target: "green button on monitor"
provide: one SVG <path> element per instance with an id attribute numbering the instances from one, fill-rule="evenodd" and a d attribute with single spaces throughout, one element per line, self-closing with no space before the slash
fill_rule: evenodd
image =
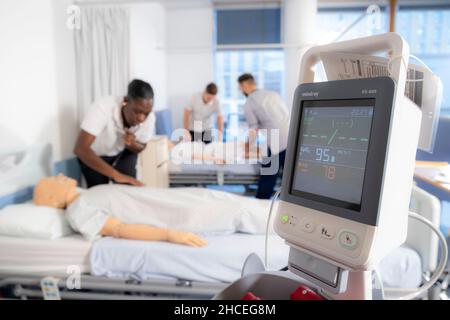
<path id="1" fill-rule="evenodd" d="M 289 219 L 289 216 L 287 215 L 283 215 L 281 216 L 281 220 L 283 223 L 287 223 Z"/>

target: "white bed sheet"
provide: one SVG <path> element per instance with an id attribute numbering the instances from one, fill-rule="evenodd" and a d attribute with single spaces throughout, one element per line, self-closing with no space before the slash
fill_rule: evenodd
<path id="1" fill-rule="evenodd" d="M 240 277 L 243 264 L 250 253 L 255 252 L 262 260 L 264 256 L 264 235 L 233 234 L 226 236 L 207 237 L 209 245 L 201 249 L 161 242 L 150 242 L 103 238 L 95 243 L 91 252 L 91 274 L 99 276 L 129 278 L 144 280 L 155 278 L 183 279 L 199 281 L 216 282 L 231 282 L 236 280 Z M 402 246 L 391 252 L 380 264 L 379 268 L 384 285 L 391 288 L 415 288 L 419 286 L 421 281 L 421 259 L 417 252 L 407 247 Z M 288 248 L 283 239 L 274 234 L 269 236 L 269 270 L 277 270 L 287 265 L 288 257 Z"/>
<path id="2" fill-rule="evenodd" d="M 385 287 L 392 288 L 417 288 L 421 284 L 422 278 L 422 263 L 420 255 L 413 249 L 405 245 L 404 245 L 393 250 L 393 251 L 383 258 L 379 265 L 378 269 Z"/>
<path id="3" fill-rule="evenodd" d="M 143 280 L 154 278 L 184 279 L 197 281 L 214 282 L 230 282 L 240 278 L 241 270 L 248 255 L 254 252 L 263 260 L 264 254 L 264 235 L 253 235 L 237 233 L 229 235 L 204 237 L 208 242 L 208 246 L 201 248 L 195 248 L 163 242 L 152 242 L 136 241 L 108 238 L 103 238 L 95 243 L 91 252 L 91 273 L 94 275 L 112 277 L 127 277 Z M 271 269 L 279 269 L 287 265 L 288 247 L 284 244 L 284 240 L 274 234 L 269 237 L 269 265 Z"/>
<path id="4" fill-rule="evenodd" d="M 0 236 L 0 274 L 67 274 L 68 266 L 75 266 L 79 267 L 81 272 L 89 272 L 90 268 L 89 257 L 89 253 L 93 243 L 86 241 L 81 235 L 76 234 L 53 240 L 48 240 L 12 237 Z"/>

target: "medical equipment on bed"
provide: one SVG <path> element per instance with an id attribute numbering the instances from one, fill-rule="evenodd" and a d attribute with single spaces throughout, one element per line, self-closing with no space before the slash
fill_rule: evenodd
<path id="1" fill-rule="evenodd" d="M 274 227 L 276 231 L 290 245 L 289 270 L 319 286 L 326 295 L 333 298 L 360 299 L 372 299 L 371 271 L 384 256 L 405 241 L 407 232 L 408 207 L 411 193 L 416 151 L 420 134 L 426 134 L 427 126 L 420 133 L 421 115 L 420 108 L 404 95 L 407 62 L 409 55 L 408 44 L 396 33 L 380 35 L 311 48 L 304 54 L 300 74 L 300 84 L 295 93 L 281 196 Z M 312 83 L 314 79 L 312 68 L 318 61 L 321 52 L 349 52 L 361 54 L 369 54 L 388 50 L 392 56 L 402 58 L 393 60 L 391 78 L 384 77 Z M 415 214 L 411 216 L 427 223 Z"/>

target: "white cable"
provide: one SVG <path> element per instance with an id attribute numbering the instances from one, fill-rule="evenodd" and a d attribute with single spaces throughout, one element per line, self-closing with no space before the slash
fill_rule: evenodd
<path id="1" fill-rule="evenodd" d="M 438 266 L 429 281 L 424 284 L 420 287 L 414 292 L 401 297 L 395 299 L 402 300 L 411 300 L 417 297 L 431 288 L 435 282 L 437 282 L 442 274 L 445 270 L 447 262 L 448 256 L 448 247 L 445 238 L 439 229 L 437 228 L 427 219 L 414 212 L 410 212 L 409 217 L 417 220 L 423 223 L 429 227 L 438 237 L 441 243 L 441 258 Z"/>
<path id="2" fill-rule="evenodd" d="M 407 68 L 406 62 L 403 55 L 398 55 L 388 59 L 387 70 L 388 68 L 388 75 L 391 76 L 392 76 L 392 71 L 391 66 L 392 62 L 400 58 L 402 62 L 404 67 L 405 67 L 406 71 L 408 71 L 408 66 Z M 432 73 L 432 70 L 420 59 L 414 55 L 410 54 L 410 58 L 412 58 L 416 60 L 422 64 L 426 69 Z M 406 82 L 424 82 L 424 79 L 408 79 L 407 77 Z"/>
<path id="3" fill-rule="evenodd" d="M 414 55 L 410 54 L 409 57 L 412 58 L 417 61 L 421 63 L 428 71 L 432 72 L 432 71 L 421 59 Z"/>
<path id="4" fill-rule="evenodd" d="M 266 226 L 265 243 L 265 253 L 264 262 L 265 268 L 267 271 L 268 267 L 268 236 L 270 224 L 271 217 L 273 209 L 274 204 L 279 195 L 281 191 L 281 186 L 280 188 L 275 194 L 271 201 L 270 209 L 269 212 Z"/>

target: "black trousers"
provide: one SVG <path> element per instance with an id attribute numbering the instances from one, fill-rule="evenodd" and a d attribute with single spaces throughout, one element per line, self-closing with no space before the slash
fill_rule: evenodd
<path id="1" fill-rule="evenodd" d="M 278 154 L 272 155 L 269 147 L 268 152 L 268 157 L 270 157 L 270 161 L 266 161 L 266 163 L 261 163 L 262 170 L 265 168 L 271 168 L 272 164 L 276 167 L 270 169 L 274 171 L 273 174 L 261 174 L 258 185 L 258 189 L 256 194 L 256 198 L 263 199 L 270 199 L 274 191 L 277 179 L 281 172 L 284 166 L 285 160 L 286 150 L 283 151 Z M 278 169 L 276 166 L 278 165 Z"/>
<path id="2" fill-rule="evenodd" d="M 208 144 L 212 142 L 212 135 L 211 130 L 206 130 L 202 132 L 199 132 L 189 131 L 191 136 L 192 141 L 201 141 L 205 143 L 206 144 Z"/>
<path id="3" fill-rule="evenodd" d="M 115 156 L 101 156 L 102 159 L 121 173 L 136 178 L 137 173 L 136 168 L 137 161 L 138 155 L 126 149 Z M 110 181 L 112 179 L 92 169 L 85 164 L 78 158 L 78 161 L 80 165 L 81 171 L 86 180 L 87 186 L 89 188 L 97 185 L 104 184 L 108 184 Z"/>

